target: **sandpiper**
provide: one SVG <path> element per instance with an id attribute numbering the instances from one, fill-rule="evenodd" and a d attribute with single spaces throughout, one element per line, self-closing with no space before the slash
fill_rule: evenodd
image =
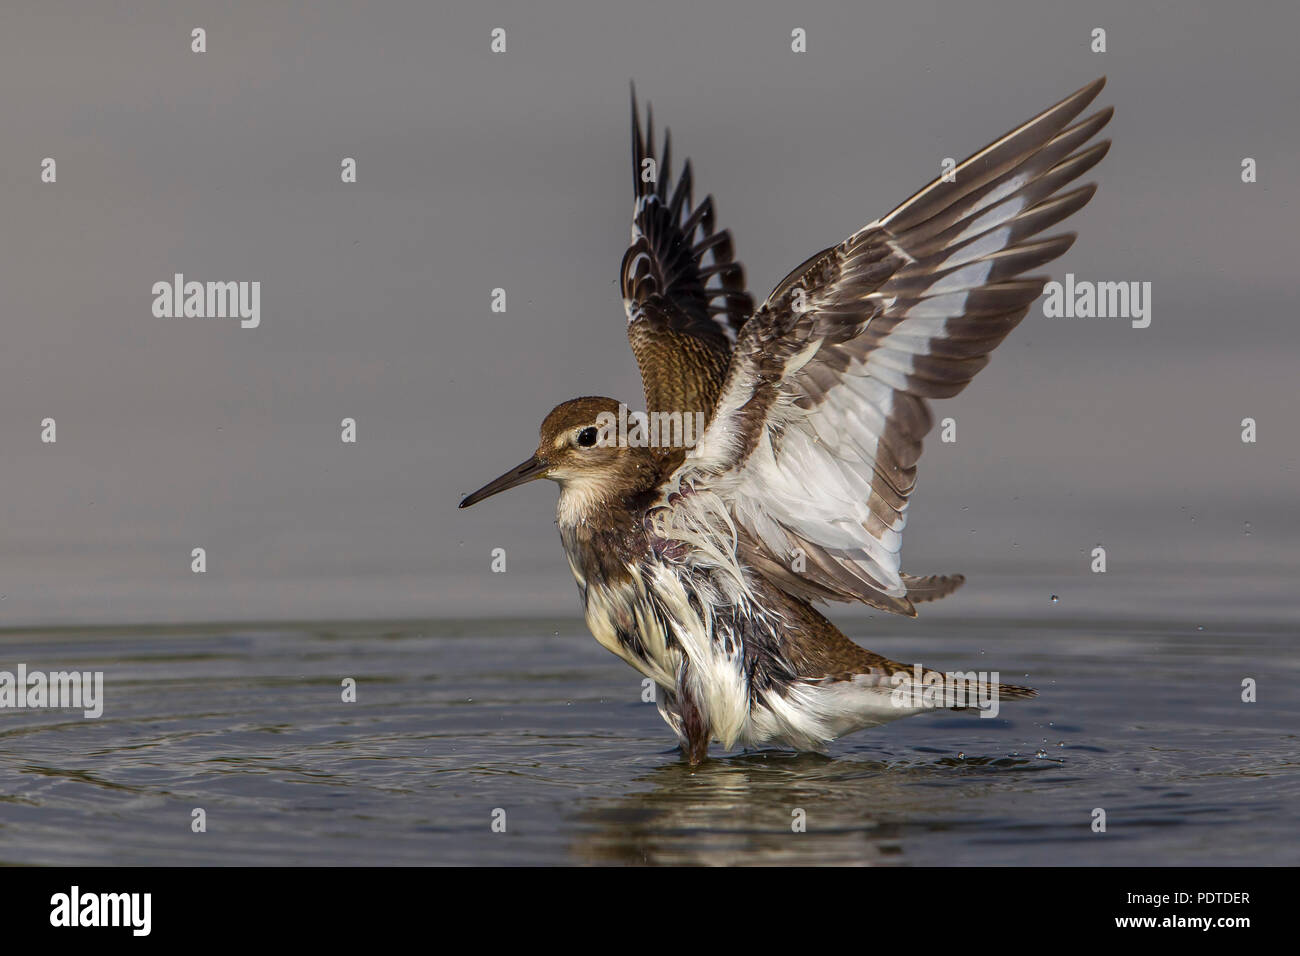
<path id="1" fill-rule="evenodd" d="M 1113 115 L 1109 107 L 1078 120 L 1105 84 L 1101 77 L 942 174 L 887 215 L 799 264 L 756 309 L 728 231 L 716 229 L 712 196 L 696 205 L 689 159 L 672 185 L 669 133 L 657 154 L 651 110 L 643 129 L 632 93 L 633 226 L 620 277 L 629 337 L 642 378 L 647 412 L 671 416 L 706 412 L 708 424 L 694 448 L 615 439 L 609 422 L 627 410 L 612 399 L 586 396 L 559 404 L 541 423 L 539 447 L 529 459 L 460 501 L 462 508 L 538 477 L 558 482 L 557 525 L 595 639 L 656 684 L 658 707 L 692 766 L 705 759 L 711 740 L 725 747 L 821 750 L 836 737 L 928 709 L 965 703 L 941 673 L 891 660 L 857 646 L 814 608 L 814 602 L 851 601 L 914 617 L 916 604 L 944 597 L 962 585 L 962 575 L 913 576 L 900 571 L 900 546 L 923 439 L 933 424 L 926 400 L 959 394 L 1028 311 L 1048 279 L 1023 275 L 1062 255 L 1074 241 L 1074 233 L 1039 237 L 1089 202 L 1095 183 L 1062 190 L 1103 159 L 1110 141 L 1091 142 Z M 996 683 L 990 689 L 1000 700 L 1034 697 L 1032 689 Z"/>

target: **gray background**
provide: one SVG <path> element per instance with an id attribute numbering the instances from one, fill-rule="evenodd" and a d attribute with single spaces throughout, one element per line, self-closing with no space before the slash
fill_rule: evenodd
<path id="1" fill-rule="evenodd" d="M 602 394 L 641 403 L 616 282 L 631 210 L 626 81 L 634 77 L 731 228 L 758 297 L 800 260 L 885 212 L 935 175 L 942 156 L 963 157 L 1100 73 L 1108 74 L 1114 149 L 1095 174 L 1103 189 L 1073 224 L 1082 236 L 1055 274 L 1154 283 L 1154 323 L 1142 331 L 1121 320 L 1049 320 L 1032 313 L 965 394 L 936 409 L 959 419 L 957 444 L 929 443 L 909 527 L 905 566 L 914 572 L 967 571 L 972 582 L 938 614 L 1045 609 L 1049 590 L 1076 608 L 1292 610 L 1297 539 L 1296 302 L 1297 13 L 1294 4 L 1098 3 L 694 3 L 267 4 L 8 3 L 0 36 L 0 275 L 5 314 L 0 362 L 0 446 L 3 450 L 0 624 L 460 615 L 573 611 L 575 596 L 552 524 L 555 491 L 541 482 L 462 513 L 457 498 L 531 453 L 543 413 L 574 394 Z M 197 280 L 261 280 L 262 327 L 243 331 L 236 320 L 154 319 L 150 286 L 177 271 Z M 1087 550 L 1106 545 L 1111 572 L 1089 575 Z M 358 445 L 338 441 L 343 416 L 359 420 Z M 339 182 L 341 157 L 357 157 L 359 183 Z M 1240 443 L 1242 417 L 1259 420 L 1259 444 Z M 1259 183 L 1240 183 L 1241 157 L 1258 159 Z M 190 573 L 190 548 L 207 548 L 209 573 Z M 509 573 L 489 573 L 491 548 L 507 548 Z M 508 53 L 489 53 L 489 30 L 507 28 Z M 1092 27 L 1108 29 L 1109 53 L 1089 52 Z M 40 443 L 40 419 L 58 419 L 58 444 Z M 208 53 L 190 53 L 191 27 L 207 28 Z M 508 314 L 488 310 L 494 286 L 508 289 Z M 790 29 L 808 30 L 809 52 L 790 53 Z M 58 160 L 58 184 L 39 182 L 44 156 Z"/>

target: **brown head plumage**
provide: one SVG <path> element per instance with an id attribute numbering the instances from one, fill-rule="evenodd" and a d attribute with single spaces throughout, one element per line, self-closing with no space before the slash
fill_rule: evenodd
<path id="1" fill-rule="evenodd" d="M 539 430 L 539 444 L 532 457 L 463 499 L 459 507 L 465 508 L 498 493 L 538 478 L 547 478 L 561 484 L 560 517 L 581 520 L 611 502 L 623 500 L 654 488 L 660 477 L 660 459 L 652 449 L 631 446 L 620 441 L 617 427 L 621 405 L 614 399 L 588 396 L 569 400 L 557 406 L 546 416 Z"/>

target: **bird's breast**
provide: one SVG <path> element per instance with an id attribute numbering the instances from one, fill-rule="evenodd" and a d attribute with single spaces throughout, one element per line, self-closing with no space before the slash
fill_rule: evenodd
<path id="1" fill-rule="evenodd" d="M 583 601 L 586 624 L 597 642 L 643 674 L 666 688 L 673 688 L 681 657 L 673 634 L 675 622 L 667 621 L 654 592 L 653 573 L 642 560 L 631 560 L 612 566 L 607 560 L 583 560 L 590 557 L 580 548 L 569 548 L 566 541 L 566 554 Z"/>
<path id="2" fill-rule="evenodd" d="M 576 548 L 568 551 L 570 565 L 582 595 L 587 625 L 598 642 L 668 692 L 666 707 L 671 712 L 685 693 L 707 718 L 711 733 L 729 746 L 741 733 L 749 713 L 750 689 L 744 659 L 745 649 L 736 604 L 724 598 L 707 572 L 661 558 L 650 548 L 615 569 Z"/>

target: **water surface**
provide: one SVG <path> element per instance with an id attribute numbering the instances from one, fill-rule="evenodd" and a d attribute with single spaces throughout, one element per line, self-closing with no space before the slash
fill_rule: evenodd
<path id="1" fill-rule="evenodd" d="M 995 720 L 951 711 L 917 717 L 838 741 L 827 755 L 750 754 L 716 759 L 693 771 L 682 763 L 653 705 L 642 702 L 637 675 L 595 644 L 576 619 L 459 621 L 16 631 L 0 634 L 0 668 L 104 670 L 106 706 L 98 721 L 68 710 L 0 714 L 0 862 L 58 864 L 755 864 L 1295 864 L 1300 809 L 1297 752 L 1300 675 L 1291 623 L 1262 621 L 1232 627 L 1186 621 L 1080 622 L 1053 610 L 1034 620 L 848 620 L 845 631 L 876 652 L 947 668 L 1001 669 L 1003 678 L 1039 687 L 1039 700 L 1005 705 Z M 1242 678 L 1259 680 L 1259 703 L 1241 702 Z M 357 679 L 357 702 L 341 701 L 344 677 Z M 206 811 L 207 832 L 191 832 L 193 809 Z M 1094 808 L 1107 812 L 1106 833 L 1091 829 Z M 505 833 L 491 826 L 503 810 Z M 801 810 L 807 831 L 793 832 Z"/>

